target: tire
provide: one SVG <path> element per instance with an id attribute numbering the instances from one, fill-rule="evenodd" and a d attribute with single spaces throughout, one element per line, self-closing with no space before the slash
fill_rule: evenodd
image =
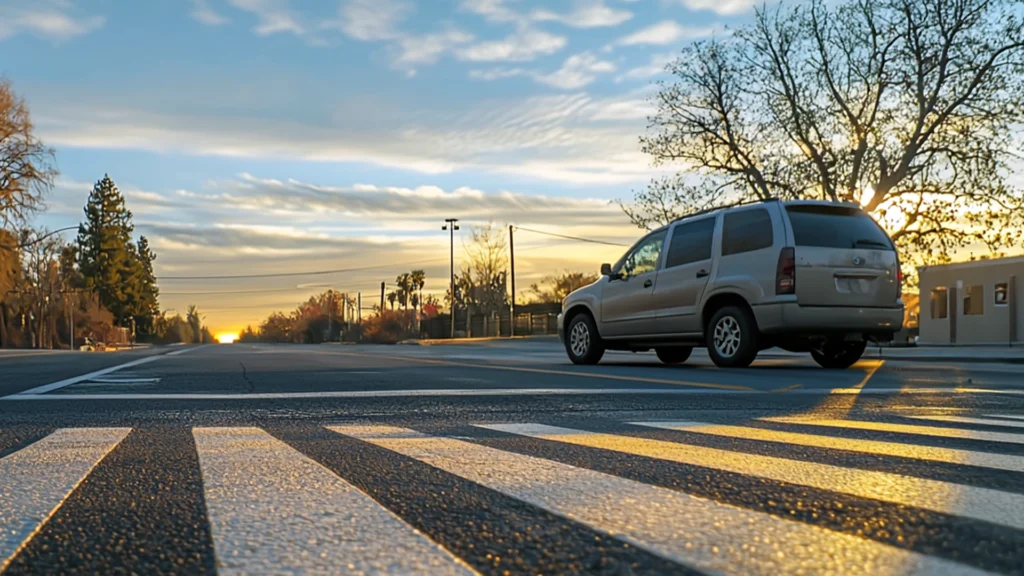
<path id="1" fill-rule="evenodd" d="M 565 341 L 565 349 L 570 359 L 574 364 L 587 365 L 598 364 L 605 353 L 605 347 L 601 340 L 593 320 L 588 313 L 581 313 L 573 318 L 566 330 Z"/>
<path id="2" fill-rule="evenodd" d="M 846 369 L 850 367 L 860 360 L 866 348 L 867 343 L 863 341 L 859 342 L 827 343 L 821 352 L 814 350 L 811 351 L 811 356 L 821 367 L 829 369 Z"/>
<path id="3" fill-rule="evenodd" d="M 664 363 L 671 365 L 684 363 L 690 356 L 692 352 L 692 347 L 684 347 L 659 347 L 655 349 L 657 357 Z"/>
<path id="4" fill-rule="evenodd" d="M 711 359 L 717 366 L 725 368 L 747 368 L 755 359 L 759 350 L 759 335 L 756 322 L 748 308 L 737 306 L 725 306 L 715 313 L 708 324 L 706 332 L 706 344 Z"/>

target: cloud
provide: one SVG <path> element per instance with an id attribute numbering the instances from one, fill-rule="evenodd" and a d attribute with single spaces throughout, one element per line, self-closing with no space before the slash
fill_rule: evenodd
<path id="1" fill-rule="evenodd" d="M 471 70 L 468 74 L 470 78 L 481 80 L 491 81 L 501 79 L 524 76 L 528 76 L 533 73 L 523 68 L 511 68 L 497 67 L 485 70 Z"/>
<path id="2" fill-rule="evenodd" d="M 565 90 L 573 90 L 585 87 L 593 82 L 598 74 L 612 72 L 616 69 L 613 63 L 601 60 L 589 52 L 584 52 L 567 58 L 561 68 L 549 74 L 535 76 L 537 81 L 546 85 Z"/>
<path id="3" fill-rule="evenodd" d="M 575 9 L 568 13 L 560 14 L 545 10 L 538 10 L 531 13 L 531 19 L 537 21 L 556 21 L 575 28 L 613 27 L 621 24 L 633 18 L 633 13 L 627 10 L 617 9 L 608 6 L 601 0 L 582 0 L 576 3 Z"/>
<path id="4" fill-rule="evenodd" d="M 754 6 L 762 2 L 760 0 L 675 0 L 675 2 L 691 10 L 709 10 L 722 15 L 734 15 L 743 13 L 749 10 Z"/>
<path id="5" fill-rule="evenodd" d="M 325 27 L 336 27 L 350 37 L 358 40 L 367 41 L 392 40 L 402 36 L 396 27 L 408 16 L 412 6 L 406 2 L 395 0 L 349 0 L 339 6 L 339 14 L 340 20 L 334 23 L 327 23 Z"/>
<path id="6" fill-rule="evenodd" d="M 721 29 L 717 27 L 687 27 L 670 20 L 666 20 L 642 29 L 636 32 L 619 39 L 615 44 L 622 46 L 643 45 L 665 45 L 678 43 L 683 40 L 709 36 Z"/>
<path id="7" fill-rule="evenodd" d="M 644 114 L 627 112 L 638 95 L 596 99 L 580 93 L 555 96 L 494 98 L 481 99 L 470 106 L 451 110 L 388 105 L 388 99 L 352 100 L 326 111 L 311 107 L 303 120 L 264 117 L 241 109 L 234 115 L 221 115 L 215 102 L 208 109 L 199 104 L 188 113 L 157 112 L 138 108 L 139 100 L 111 101 L 108 97 L 89 105 L 87 97 L 55 106 L 43 100 L 36 101 L 38 134 L 49 144 L 60 147 L 134 150 L 207 156 L 324 162 L 356 162 L 426 174 L 472 171 L 511 175 L 520 180 L 535 179 L 561 182 L 570 185 L 601 185 L 642 184 L 652 175 L 649 159 L 640 152 L 636 137 L 644 131 Z"/>
<path id="8" fill-rule="evenodd" d="M 482 17 L 488 22 L 495 23 L 524 22 L 524 17 L 506 6 L 506 0 L 462 0 L 460 5 L 462 10 L 473 13 Z"/>
<path id="9" fill-rule="evenodd" d="M 41 38 L 62 41 L 86 34 L 102 27 L 106 20 L 104 16 L 92 16 L 78 15 L 72 3 L 68 0 L 36 0 L 32 2 L 27 2 L 22 6 L 0 5 L 0 41 L 24 32 Z"/>
<path id="10" fill-rule="evenodd" d="M 441 56 L 455 48 L 474 41 L 473 35 L 454 28 L 450 28 L 440 32 L 422 35 L 407 36 L 402 38 L 398 41 L 398 54 L 393 61 L 393 67 L 412 70 L 415 65 L 434 64 Z"/>
<path id="11" fill-rule="evenodd" d="M 567 43 L 567 38 L 552 34 L 527 26 L 519 26 L 517 31 L 501 40 L 480 42 L 456 51 L 459 59 L 476 62 L 515 61 L 531 61 L 539 56 L 552 54 L 561 50 Z"/>
<path id="12" fill-rule="evenodd" d="M 649 79 L 665 72 L 666 66 L 677 58 L 679 54 L 672 52 L 665 53 L 656 53 L 651 55 L 648 63 L 631 69 L 616 78 L 616 83 L 625 80 Z"/>
<path id="13" fill-rule="evenodd" d="M 254 14 L 259 21 L 253 30 L 256 34 L 262 36 L 267 36 L 280 33 L 289 33 L 299 36 L 304 36 L 308 30 L 300 23 L 297 15 L 293 13 L 287 0 L 228 0 L 229 3 L 238 9 Z"/>
<path id="14" fill-rule="evenodd" d="M 191 14 L 194 19 L 203 24 L 211 26 L 217 26 L 222 25 L 228 22 L 227 18 L 214 11 L 209 5 L 207 0 L 192 0 L 193 7 Z"/>

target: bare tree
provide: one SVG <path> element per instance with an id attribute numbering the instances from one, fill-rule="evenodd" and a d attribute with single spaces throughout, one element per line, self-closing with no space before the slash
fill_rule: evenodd
<path id="1" fill-rule="evenodd" d="M 25 101 L 15 94 L 8 80 L 0 78 L 0 227 L 8 229 L 25 221 L 28 216 L 41 207 L 43 197 L 51 188 L 57 172 L 54 166 L 54 151 L 44 145 L 34 134 L 34 129 Z"/>
<path id="2" fill-rule="evenodd" d="M 695 208 L 740 200 L 774 198 L 806 198 L 859 202 L 885 225 L 902 250 L 928 262 L 948 260 L 951 250 L 980 243 L 992 250 L 1020 244 L 1024 197 L 1008 178 L 1020 161 L 1014 134 L 1024 120 L 1024 19 L 1020 1 L 1008 0 L 852 0 L 842 3 L 814 1 L 757 10 L 754 24 L 738 30 L 731 38 L 692 44 L 668 67 L 674 81 L 662 84 L 654 99 L 657 109 L 641 145 L 657 164 L 681 164 L 683 172 L 678 178 L 654 182 L 626 211 L 641 228 L 668 221 Z"/>
<path id="3" fill-rule="evenodd" d="M 507 279 L 508 257 L 507 240 L 502 228 L 497 228 L 491 224 L 484 226 L 474 226 L 469 241 L 464 244 L 466 255 L 466 262 L 456 280 L 457 290 L 460 294 L 460 306 L 471 305 L 481 312 L 496 312 L 508 307 Z"/>

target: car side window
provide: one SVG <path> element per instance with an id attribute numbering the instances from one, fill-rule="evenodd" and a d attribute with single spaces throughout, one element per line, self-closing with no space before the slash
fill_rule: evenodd
<path id="1" fill-rule="evenodd" d="M 640 275 L 656 271 L 666 234 L 664 230 L 649 236 L 640 242 L 623 260 L 619 268 L 616 272 L 624 278 Z"/>
<path id="2" fill-rule="evenodd" d="M 772 246 L 774 233 L 770 214 L 764 209 L 751 209 L 726 214 L 723 222 L 722 245 L 722 255 L 724 256 L 754 251 Z"/>
<path id="3" fill-rule="evenodd" d="M 711 259 L 711 254 L 715 224 L 715 218 L 712 217 L 677 225 L 673 231 L 667 255 L 666 268 L 670 268 L 687 264 Z"/>

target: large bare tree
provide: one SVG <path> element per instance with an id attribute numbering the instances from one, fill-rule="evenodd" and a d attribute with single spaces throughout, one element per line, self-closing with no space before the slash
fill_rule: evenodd
<path id="1" fill-rule="evenodd" d="M 662 83 L 654 99 L 657 110 L 641 143 L 656 165 L 678 165 L 678 175 L 656 181 L 624 208 L 637 226 L 652 227 L 694 210 L 736 201 L 777 197 L 859 202 L 886 226 L 901 249 L 919 262 L 944 261 L 958 248 L 983 245 L 994 251 L 1021 245 L 1022 193 L 1012 182 L 1013 171 L 1022 169 L 1020 129 L 1024 124 L 1024 3 L 1012 0 L 813 0 L 759 8 L 752 24 L 727 37 L 691 44 L 668 69 L 674 79 Z"/>
<path id="2" fill-rule="evenodd" d="M 15 94 L 8 80 L 0 78 L 0 228 L 9 229 L 24 222 L 28 216 L 41 207 L 43 197 L 50 189 L 57 174 L 54 164 L 54 151 L 43 144 L 35 135 L 29 112 L 24 100 Z"/>

